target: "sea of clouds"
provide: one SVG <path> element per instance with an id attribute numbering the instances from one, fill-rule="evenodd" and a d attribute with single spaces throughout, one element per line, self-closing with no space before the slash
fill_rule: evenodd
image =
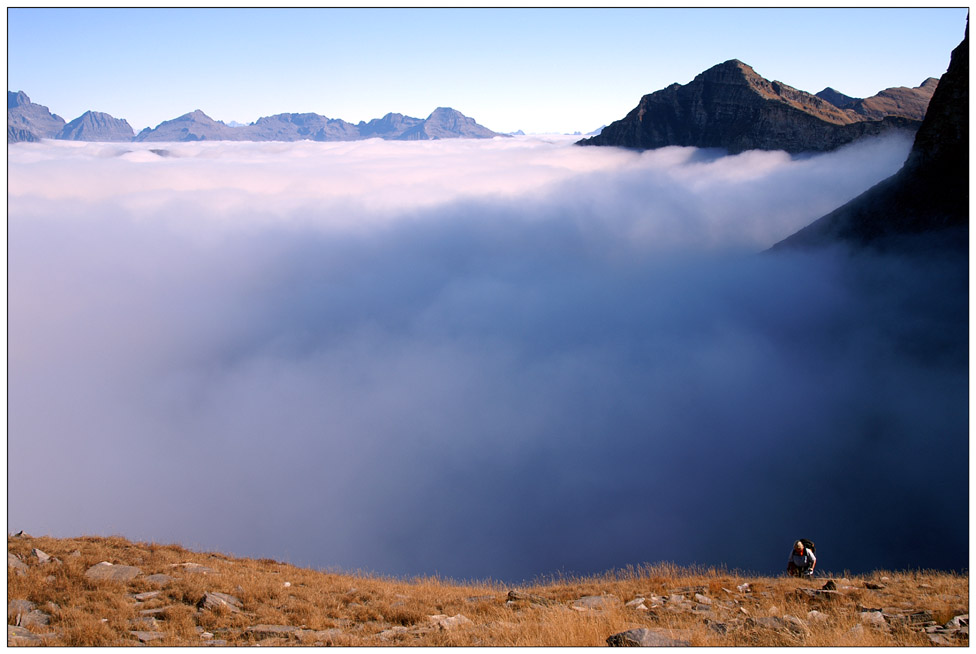
<path id="1" fill-rule="evenodd" d="M 825 569 L 966 567 L 968 546 L 968 303 L 965 266 L 949 260 L 828 252 L 759 253 L 897 170 L 911 148 L 911 138 L 897 135 L 814 156 L 669 148 L 646 152 L 576 146 L 563 137 L 421 142 L 99 144 L 49 141 L 8 147 L 8 530 L 59 536 L 111 534 L 335 569 L 517 580 L 560 572 L 582 573 L 663 560 L 778 573 L 796 537 L 814 538 Z"/>

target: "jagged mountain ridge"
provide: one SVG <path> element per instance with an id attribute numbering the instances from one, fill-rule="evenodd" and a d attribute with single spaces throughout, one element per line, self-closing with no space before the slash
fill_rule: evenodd
<path id="1" fill-rule="evenodd" d="M 969 189 L 968 23 L 964 39 L 953 51 L 948 69 L 934 91 L 925 119 L 917 133 L 912 149 L 903 167 L 896 173 L 849 202 L 773 246 L 773 250 L 817 247 L 843 242 L 859 247 L 868 246 L 904 249 L 932 248 L 963 251 L 968 247 Z"/>
<path id="2" fill-rule="evenodd" d="M 850 109 L 841 109 L 825 99 L 794 88 L 780 82 L 766 80 L 747 64 L 734 59 L 717 65 L 700 74 L 687 84 L 674 84 L 643 97 L 637 106 L 622 119 L 608 125 L 599 135 L 579 141 L 580 145 L 605 145 L 649 149 L 674 145 L 724 149 L 733 154 L 752 149 L 783 150 L 792 153 L 831 150 L 865 136 L 878 134 L 892 129 L 917 130 L 922 118 L 906 116 L 908 100 L 879 102 L 868 106 L 877 113 L 898 104 L 899 114 L 886 114 L 878 119 Z M 918 93 L 923 95 L 929 92 L 930 85 Z"/>
<path id="3" fill-rule="evenodd" d="M 313 113 L 284 113 L 261 118 L 250 125 L 231 126 L 211 118 L 199 109 L 162 123 L 154 128 L 147 128 L 134 135 L 128 122 L 105 113 L 89 111 L 66 125 L 62 117 L 52 114 L 45 106 L 33 103 L 24 92 L 8 92 L 8 143 L 39 140 L 43 138 L 88 141 L 198 141 L 202 140 L 253 141 L 348 141 L 372 138 L 399 140 L 427 140 L 453 138 L 490 138 L 501 135 L 480 125 L 473 119 L 452 108 L 438 107 L 425 120 L 391 112 L 381 118 L 355 124 Z"/>

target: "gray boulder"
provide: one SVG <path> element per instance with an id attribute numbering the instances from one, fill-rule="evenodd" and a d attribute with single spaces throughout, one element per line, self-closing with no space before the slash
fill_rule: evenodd
<path id="1" fill-rule="evenodd" d="M 27 565 L 22 562 L 16 555 L 8 552 L 8 569 L 12 568 L 17 575 L 25 575 L 29 569 Z"/>
<path id="2" fill-rule="evenodd" d="M 236 597 L 227 594 L 216 592 L 206 592 L 201 600 L 197 603 L 197 607 L 203 610 L 218 610 L 225 609 L 235 613 L 240 612 L 242 605 L 241 600 Z"/>
<path id="3" fill-rule="evenodd" d="M 573 610 L 582 611 L 603 610 L 613 608 L 621 605 L 621 600 L 611 595 L 601 595 L 597 596 L 587 596 L 580 598 L 573 602 L 572 606 Z"/>
<path id="4" fill-rule="evenodd" d="M 105 581 L 126 582 L 133 579 L 143 572 L 135 566 L 117 565 L 103 561 L 89 568 L 85 573 L 85 577 L 94 581 Z"/>
<path id="5" fill-rule="evenodd" d="M 658 629 L 636 628 L 615 634 L 607 638 L 607 645 L 612 646 L 667 647 L 687 647 L 691 646 L 690 640 L 672 637 L 668 631 Z"/>

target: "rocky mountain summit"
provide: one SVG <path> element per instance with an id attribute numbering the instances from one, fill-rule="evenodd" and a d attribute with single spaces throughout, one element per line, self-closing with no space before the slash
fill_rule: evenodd
<path id="1" fill-rule="evenodd" d="M 89 647 L 156 645 L 167 646 L 461 646 L 534 647 L 622 645 L 665 646 L 904 646 L 968 645 L 968 579 L 966 575 L 910 572 L 825 580 L 743 576 L 725 571 L 693 574 L 665 565 L 603 576 L 512 587 L 491 582 L 461 583 L 425 578 L 402 580 L 304 569 L 267 559 L 249 559 L 189 551 L 177 545 L 131 542 L 119 537 L 38 538 L 22 533 L 8 537 L 8 644 Z"/>
<path id="2" fill-rule="evenodd" d="M 773 249 L 819 246 L 842 242 L 859 246 L 898 247 L 919 247 L 919 236 L 924 237 L 925 246 L 965 252 L 968 247 L 969 190 L 968 25 L 965 37 L 952 53 L 949 66 L 934 92 L 924 120 L 916 135 L 912 150 L 901 170 L 844 205 L 775 245 Z"/>
<path id="3" fill-rule="evenodd" d="M 65 126 L 64 118 L 50 112 L 46 106 L 33 103 L 27 95 L 21 91 L 16 93 L 8 91 L 8 143 L 23 141 L 34 142 L 44 138 L 55 138 Z"/>
<path id="4" fill-rule="evenodd" d="M 55 138 L 67 140 L 86 141 L 133 141 L 134 131 L 125 119 L 117 119 L 106 113 L 90 111 L 86 111 L 83 115 L 66 124 Z"/>
<path id="5" fill-rule="evenodd" d="M 391 112 L 382 118 L 356 124 L 314 113 L 284 113 L 261 118 L 249 125 L 230 125 L 213 119 L 199 109 L 162 123 L 154 128 L 147 128 L 134 135 L 128 122 L 105 113 L 89 111 L 66 125 L 62 118 L 51 113 L 47 107 L 33 103 L 24 92 L 8 92 L 8 143 L 37 141 L 44 138 L 85 141 L 147 141 L 151 142 L 220 141 L 351 141 L 372 138 L 395 140 L 427 140 L 461 138 L 490 138 L 500 135 L 480 125 L 473 119 L 452 108 L 438 107 L 425 120 Z"/>
<path id="6" fill-rule="evenodd" d="M 831 150 L 863 137 L 880 134 L 893 129 L 916 131 L 920 124 L 917 106 L 923 103 L 933 85 L 927 84 L 911 92 L 893 92 L 871 102 L 857 100 L 848 108 L 839 108 L 826 99 L 762 77 L 748 65 L 738 60 L 730 60 L 704 71 L 686 85 L 674 84 L 643 97 L 638 105 L 624 118 L 608 125 L 599 135 L 579 141 L 579 145 L 604 145 L 649 149 L 674 145 L 724 149 L 733 154 L 752 149 L 783 150 L 792 153 Z M 853 109 L 855 105 L 863 108 L 860 112 Z"/>

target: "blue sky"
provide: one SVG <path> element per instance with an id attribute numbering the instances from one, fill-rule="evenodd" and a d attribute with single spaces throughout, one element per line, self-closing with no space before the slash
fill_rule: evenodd
<path id="1" fill-rule="evenodd" d="M 8 90 L 24 92 L 68 121 L 90 109 L 127 119 L 136 131 L 199 108 L 217 120 L 247 122 L 280 112 L 314 112 L 352 122 L 380 117 L 390 110 L 423 118 L 438 106 L 451 106 L 496 131 L 556 132 L 589 131 L 624 116 L 643 95 L 675 82 L 685 83 L 710 66 L 735 57 L 751 65 L 759 74 L 814 93 L 828 85 L 851 96 L 865 97 L 890 86 L 915 86 L 946 71 L 951 51 L 964 37 L 966 7 L 932 9 L 882 8 L 854 9 L 370 9 L 7 9 Z"/>

